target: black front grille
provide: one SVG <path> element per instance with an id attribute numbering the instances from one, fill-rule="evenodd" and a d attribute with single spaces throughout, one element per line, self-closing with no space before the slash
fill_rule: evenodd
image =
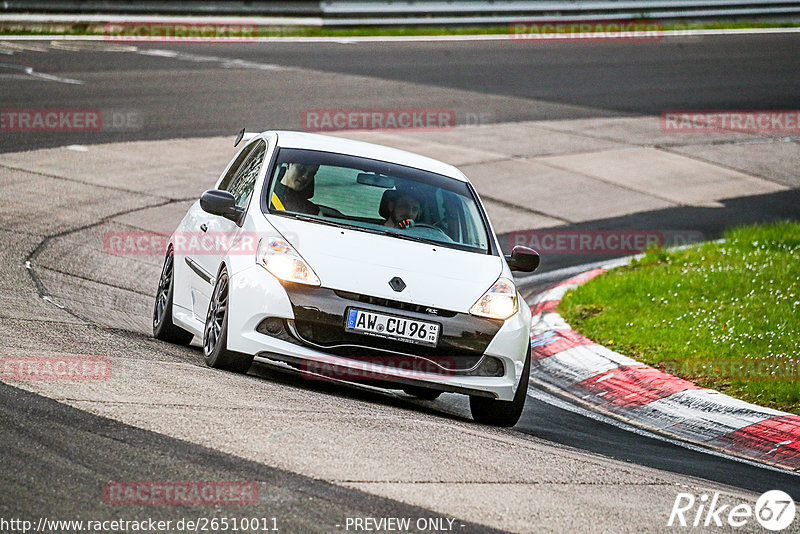
<path id="1" fill-rule="evenodd" d="M 434 315 L 426 313 L 427 307 L 352 293 L 320 288 L 287 284 L 286 289 L 293 307 L 295 317 L 294 326 L 298 341 L 315 346 L 337 356 L 360 360 L 377 357 L 398 358 L 406 355 L 412 358 L 425 358 L 446 369 L 461 371 L 475 367 L 481 359 L 486 348 L 502 325 L 502 321 L 481 318 L 462 313 L 450 312 L 445 315 Z M 396 314 L 398 309 L 407 317 L 441 324 L 439 343 L 436 348 L 345 331 L 345 312 L 351 307 L 383 313 Z"/>
<path id="2" fill-rule="evenodd" d="M 377 363 L 383 360 L 392 362 L 392 366 L 401 366 L 407 362 L 400 357 L 407 355 L 413 358 L 420 357 L 429 359 L 445 369 L 460 370 L 473 368 L 482 357 L 482 353 L 451 347 L 443 348 L 441 343 L 436 347 L 423 346 L 379 337 L 347 332 L 340 326 L 332 326 L 316 322 L 295 320 L 296 331 L 300 338 L 322 347 L 331 354 L 358 360 L 367 360 Z"/>
<path id="3" fill-rule="evenodd" d="M 334 293 L 344 299 L 350 300 L 372 305 L 390 308 L 398 310 L 430 315 L 429 320 L 438 317 L 454 317 L 457 313 L 451 311 L 398 301 L 384 298 L 365 295 L 349 292 L 334 290 Z"/>

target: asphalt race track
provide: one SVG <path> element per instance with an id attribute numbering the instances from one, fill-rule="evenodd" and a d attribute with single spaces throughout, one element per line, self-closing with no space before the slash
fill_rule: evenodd
<path id="1" fill-rule="evenodd" d="M 447 394 L 432 403 L 363 386 L 308 379 L 287 368 L 257 362 L 246 377 L 205 369 L 199 347 L 174 347 L 151 339 L 146 330 L 161 257 L 122 257 L 103 254 L 102 231 L 123 229 L 154 230 L 177 223 L 189 204 L 211 184 L 233 152 L 229 140 L 198 139 L 232 135 L 238 129 L 302 128 L 301 111 L 311 108 L 448 108 L 463 125 L 655 116 L 668 109 L 796 109 L 800 103 L 800 35 L 669 38 L 657 43 L 527 43 L 523 42 L 171 44 L 0 41 L 0 87 L 3 109 L 32 108 L 98 109 L 119 121 L 105 123 L 101 132 L 1 132 L 0 175 L 4 196 L 0 204 L 0 265 L 2 276 L 0 355 L 88 354 L 111 358 L 114 378 L 98 384 L 0 382 L 0 484 L 0 518 L 114 519 L 242 516 L 241 507 L 114 507 L 103 502 L 103 487 L 109 480 L 246 480 L 258 483 L 260 499 L 246 515 L 275 518 L 283 532 L 342 532 L 348 517 L 453 518 L 458 532 L 533 531 L 629 532 L 671 531 L 665 524 L 677 492 L 719 492 L 731 502 L 753 502 L 759 493 L 778 488 L 800 500 L 800 476 L 680 445 L 609 421 L 536 389 L 531 391 L 521 421 L 511 430 L 483 427 L 470 421 L 467 398 Z M 787 177 L 756 194 L 763 182 L 723 205 L 678 205 L 610 216 L 603 212 L 587 213 L 567 228 L 643 228 L 656 223 L 697 231 L 711 239 L 733 224 L 784 217 L 800 218 L 796 178 Z M 99 143 L 139 142 L 109 145 L 115 164 L 73 165 L 74 157 Z M 598 259 L 574 256 L 553 261 L 544 271 Z M 41 153 L 41 164 L 14 152 L 78 145 Z M 464 149 L 487 149 L 485 139 L 477 138 Z M 797 149 L 797 138 L 782 143 Z M 477 188 L 491 199 L 495 191 Z M 529 293 L 545 284 L 533 281 Z"/>
<path id="2" fill-rule="evenodd" d="M 0 57 L 4 108 L 25 108 L 36 102 L 63 108 L 86 108 L 137 113 L 141 123 L 106 129 L 108 135 L 35 133 L 7 135 L 0 149 L 6 151 L 71 143 L 225 135 L 244 126 L 254 130 L 301 128 L 300 111 L 309 108 L 429 107 L 455 108 L 459 124 L 653 114 L 676 109 L 795 109 L 798 103 L 800 41 L 795 34 L 779 35 L 666 38 L 658 43 L 631 43 L 495 41 L 439 43 L 331 43 L 195 44 L 103 42 L 61 42 L 51 46 L 46 42 L 2 43 Z M 21 66 L 85 83 L 81 85 L 56 81 L 43 82 L 19 71 Z"/>

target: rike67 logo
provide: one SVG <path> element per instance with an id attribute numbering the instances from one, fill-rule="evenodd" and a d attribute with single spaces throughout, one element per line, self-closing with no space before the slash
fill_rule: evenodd
<path id="1" fill-rule="evenodd" d="M 794 520 L 796 511 L 794 500 L 786 493 L 779 490 L 771 490 L 761 495 L 757 500 L 754 507 L 748 503 L 740 503 L 736 504 L 724 503 L 720 500 L 720 495 L 717 491 L 711 497 L 707 494 L 703 494 L 698 497 L 689 493 L 679 493 L 676 498 L 666 526 L 686 527 L 690 528 L 727 527 L 739 528 L 745 526 L 754 519 L 764 528 L 771 531 L 780 531 L 789 527 Z"/>

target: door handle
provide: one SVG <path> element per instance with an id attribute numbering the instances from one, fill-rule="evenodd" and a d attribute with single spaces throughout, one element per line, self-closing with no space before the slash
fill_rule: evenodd
<path id="1" fill-rule="evenodd" d="M 206 232 L 208 228 L 207 224 L 205 223 L 204 223 L 200 225 L 200 229 L 204 232 Z"/>

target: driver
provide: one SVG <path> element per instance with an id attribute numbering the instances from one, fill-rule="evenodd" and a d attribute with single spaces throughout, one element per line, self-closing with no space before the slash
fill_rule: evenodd
<path id="1" fill-rule="evenodd" d="M 383 226 L 395 228 L 407 228 L 414 225 L 415 220 L 419 219 L 421 208 L 420 200 L 414 195 L 408 192 L 400 192 L 394 199 L 388 202 L 388 206 L 389 216 Z"/>
<path id="2" fill-rule="evenodd" d="M 319 207 L 308 199 L 319 165 L 299 163 L 290 163 L 282 178 L 275 186 L 271 199 L 272 205 L 277 209 L 312 215 L 317 215 L 320 211 Z"/>

